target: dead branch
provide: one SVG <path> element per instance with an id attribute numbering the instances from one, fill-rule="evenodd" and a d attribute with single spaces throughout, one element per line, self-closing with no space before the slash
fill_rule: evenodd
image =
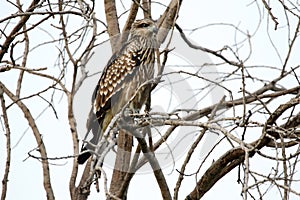
<path id="1" fill-rule="evenodd" d="M 112 52 L 116 52 L 120 47 L 118 45 L 120 31 L 119 26 L 118 18 L 117 13 L 115 0 L 105 0 L 104 2 L 105 10 L 107 25 L 107 29 L 110 39 L 112 50 Z"/>
<path id="2" fill-rule="evenodd" d="M 39 151 L 41 155 L 41 157 L 45 157 L 46 159 L 47 155 L 46 148 L 44 144 L 40 133 L 37 127 L 34 119 L 32 116 L 30 111 L 22 101 L 18 101 L 18 98 L 4 86 L 2 82 L 0 82 L 0 87 L 4 92 L 11 100 L 15 102 L 22 111 L 32 130 L 36 140 L 37 144 L 38 147 L 39 145 Z M 45 191 L 47 194 L 47 199 L 49 200 L 53 200 L 55 199 L 51 183 L 50 178 L 49 164 L 47 160 L 43 160 L 42 163 L 43 172 L 44 186 Z"/>
<path id="3" fill-rule="evenodd" d="M 274 30 L 275 29 L 276 31 L 279 24 L 278 19 L 277 21 L 277 17 L 274 16 L 271 10 L 272 10 L 272 9 L 265 0 L 262 0 L 263 3 L 265 7 L 268 12 L 268 13 L 275 24 Z"/>
<path id="4" fill-rule="evenodd" d="M 169 188 L 164 175 L 162 171 L 158 161 L 155 156 L 155 154 L 151 151 L 150 150 L 143 136 L 135 130 L 128 127 L 130 126 L 127 125 L 123 127 L 123 128 L 128 130 L 138 141 L 141 149 L 144 155 L 150 164 L 152 168 L 157 181 L 157 183 L 159 186 L 161 191 L 162 197 L 165 200 L 171 200 L 172 198 L 170 193 Z"/>
<path id="5" fill-rule="evenodd" d="M 139 6 L 140 2 L 140 0 L 135 0 L 133 1 L 132 2 L 132 3 L 129 14 L 127 18 L 127 20 L 122 30 L 122 36 L 120 40 L 120 44 L 119 45 L 125 44 L 123 43 L 126 42 L 131 28 L 132 23 L 135 21 Z"/>
<path id="6" fill-rule="evenodd" d="M 16 25 L 11 32 L 6 38 L 5 42 L 1 45 L 0 54 L 0 61 L 2 61 L 2 59 L 5 53 L 7 53 L 9 47 L 15 38 L 20 29 L 24 26 L 30 17 L 32 15 L 26 15 L 21 18 L 21 19 Z M 41 0 L 33 0 L 31 4 L 26 11 L 27 12 L 33 12 L 37 7 L 40 1 Z"/>
<path id="7" fill-rule="evenodd" d="M 4 92 L 2 88 L 0 86 L 0 97 L 2 112 L 4 123 L 5 128 L 6 144 L 6 161 L 4 175 L 2 181 L 2 187 L 1 200 L 5 200 L 6 198 L 7 188 L 8 178 L 11 162 L 11 142 L 10 135 L 11 135 L 9 123 L 8 119 L 7 112 L 5 104 L 5 100 L 3 94 Z"/>
<path id="8" fill-rule="evenodd" d="M 204 174 L 197 183 L 196 187 L 194 189 L 186 198 L 186 200 L 197 200 L 201 198 L 212 186 L 226 174 L 244 161 L 245 157 L 245 151 L 240 147 L 231 149 L 222 156 L 208 168 Z M 281 115 L 288 109 L 300 103 L 300 98 L 294 98 L 286 103 L 279 106 L 268 119 L 265 124 L 265 128 L 263 130 L 262 137 L 249 145 L 255 147 L 248 153 L 251 158 L 257 151 L 265 146 L 269 143 L 271 139 L 267 135 L 269 132 L 266 127 L 272 126 Z M 279 138 L 278 133 L 277 135 L 271 134 L 275 138 Z"/>

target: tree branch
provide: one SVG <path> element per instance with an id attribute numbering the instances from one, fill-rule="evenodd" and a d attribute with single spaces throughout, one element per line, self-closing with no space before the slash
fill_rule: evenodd
<path id="1" fill-rule="evenodd" d="M 22 111 L 32 130 L 36 140 L 41 156 L 42 157 L 46 158 L 47 156 L 46 148 L 44 144 L 40 133 L 37 127 L 34 119 L 32 116 L 30 111 L 22 101 L 18 101 L 18 98 L 5 87 L 1 81 L 0 83 L 0 89 L 2 89 L 7 96 L 14 102 L 16 102 L 16 103 Z M 48 200 L 53 200 L 55 199 L 50 179 L 50 173 L 48 160 L 42 160 L 43 177 L 44 181 L 44 188 L 46 192 Z"/>
<path id="2" fill-rule="evenodd" d="M 21 19 L 16 25 L 8 36 L 7 36 L 5 41 L 4 42 L 1 46 L 0 53 L 0 61 L 2 61 L 2 59 L 5 53 L 7 53 L 9 46 L 12 42 L 15 39 L 16 35 L 20 29 L 24 26 L 30 17 L 32 15 L 24 15 Z M 34 10 L 37 6 L 40 1 L 41 0 L 33 0 L 31 4 L 27 10 L 25 11 L 28 12 L 33 12 Z"/>
<path id="3" fill-rule="evenodd" d="M 5 129 L 6 143 L 6 157 L 7 155 L 5 168 L 4 175 L 2 181 L 2 189 L 1 200 L 5 200 L 6 198 L 7 189 L 8 177 L 10 168 L 11 160 L 11 143 L 10 136 L 11 134 L 8 119 L 7 112 L 5 104 L 5 100 L 3 94 L 3 90 L 0 86 L 0 100 L 4 122 Z"/>
<path id="4" fill-rule="evenodd" d="M 140 0 L 133 0 L 132 3 L 130 10 L 130 12 L 127 18 L 127 20 L 124 26 L 122 31 L 122 35 L 120 40 L 120 44 L 119 45 L 125 44 L 123 43 L 126 42 L 129 35 L 132 23 L 135 21 L 139 6 L 140 2 Z"/>
<path id="5" fill-rule="evenodd" d="M 142 135 L 135 130 L 133 129 L 128 129 L 128 125 L 127 128 L 123 127 L 132 133 L 138 141 L 141 149 L 144 155 L 149 162 L 152 168 L 158 184 L 160 188 L 163 200 L 170 200 L 172 199 L 167 182 L 166 182 L 165 178 L 158 161 L 155 156 L 154 152 L 150 151 L 145 140 Z"/>
<path id="6" fill-rule="evenodd" d="M 159 45 L 164 42 L 169 32 L 175 25 L 176 19 L 177 21 L 178 14 L 182 1 L 183 0 L 172 0 L 169 4 L 167 8 L 158 20 L 157 25 L 158 23 L 159 30 L 157 36 L 158 43 Z"/>
<path id="7" fill-rule="evenodd" d="M 216 161 L 208 168 L 204 174 L 197 183 L 196 187 L 193 190 L 185 199 L 188 200 L 197 200 L 201 198 L 205 193 L 211 189 L 211 187 L 225 175 L 233 169 L 244 161 L 245 157 L 245 152 L 242 147 L 238 147 L 232 149 L 228 151 Z M 294 98 L 287 102 L 279 106 L 268 119 L 263 130 L 262 134 L 264 137 L 257 140 L 251 143 L 250 146 L 256 147 L 249 151 L 249 157 L 252 157 L 259 150 L 265 146 L 269 143 L 271 139 L 264 132 L 270 132 L 265 128 L 272 126 L 281 115 L 288 109 L 300 103 L 300 98 Z M 276 135 L 272 134 L 272 135 L 276 140 L 280 137 L 277 133 Z"/>
<path id="8" fill-rule="evenodd" d="M 117 51 L 120 47 L 119 48 L 118 43 L 120 35 L 119 36 L 120 32 L 119 25 L 117 13 L 116 4 L 115 0 L 104 0 L 105 11 L 107 24 L 107 29 L 110 39 L 112 50 L 113 53 Z"/>

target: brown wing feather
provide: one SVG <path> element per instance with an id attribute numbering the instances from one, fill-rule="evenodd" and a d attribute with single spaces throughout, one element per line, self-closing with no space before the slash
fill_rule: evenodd
<path id="1" fill-rule="evenodd" d="M 134 74 L 136 70 L 140 63 L 140 57 L 138 53 L 138 49 L 134 42 L 129 42 L 121 51 L 115 58 L 114 60 L 110 61 L 100 79 L 97 86 L 97 90 L 95 95 L 94 106 L 94 112 L 99 115 L 104 114 L 106 110 L 110 108 L 110 100 L 112 96 L 117 95 L 120 90 L 124 87 L 126 83 L 125 81 L 126 77 Z"/>

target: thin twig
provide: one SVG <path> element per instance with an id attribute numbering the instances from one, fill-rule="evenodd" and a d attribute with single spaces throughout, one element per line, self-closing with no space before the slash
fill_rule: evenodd
<path id="1" fill-rule="evenodd" d="M 268 12 L 268 14 L 272 17 L 270 18 L 274 21 L 275 25 L 274 29 L 277 30 L 277 28 L 279 24 L 278 20 L 277 22 L 277 17 L 274 16 L 271 10 L 272 10 L 268 4 L 265 0 L 262 0 L 263 3 Z"/>
<path id="2" fill-rule="evenodd" d="M 0 54 L 0 60 L 1 62 L 4 55 L 7 51 L 10 45 L 13 41 L 15 39 L 16 35 L 19 31 L 26 23 L 31 16 L 32 15 L 24 15 L 21 19 L 12 30 L 10 34 L 8 35 L 7 36 L 5 42 L 1 45 Z M 41 0 L 33 0 L 30 5 L 26 11 L 27 12 L 33 12 L 36 8 L 40 1 Z"/>

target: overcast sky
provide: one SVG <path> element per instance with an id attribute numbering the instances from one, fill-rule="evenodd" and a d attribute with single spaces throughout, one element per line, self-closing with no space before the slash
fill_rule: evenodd
<path id="1" fill-rule="evenodd" d="M 255 64 L 280 66 L 282 61 L 278 57 L 267 38 L 266 29 L 267 19 L 266 14 L 261 7 L 261 16 L 256 5 L 250 1 L 231 0 L 225 1 L 211 0 L 213 1 L 183 1 L 177 22 L 186 31 L 189 38 L 197 44 L 212 49 L 220 49 L 227 44 L 231 45 L 245 38 L 244 34 L 237 31 L 232 27 L 224 24 L 231 24 L 250 34 L 257 32 L 253 39 L 252 56 L 247 65 Z M 36 159 L 27 159 L 27 152 L 35 148 L 36 144 L 31 131 L 27 131 L 28 125 L 16 106 L 13 106 L 9 114 L 10 123 L 14 125 L 11 128 L 12 157 L 7 196 L 7 200 L 24 199 L 46 199 L 43 187 L 41 165 Z M 66 112 L 66 98 L 56 93 L 55 108 L 59 111 L 57 121 L 49 108 L 39 117 L 40 112 L 47 107 L 46 103 L 41 104 L 39 98 L 24 103 L 31 104 L 31 111 L 33 115 L 37 119 L 37 123 L 46 145 L 49 157 L 72 155 L 72 144 Z M 141 194 L 145 200 L 161 199 L 161 195 L 153 174 L 144 168 L 139 174 L 134 177 L 130 185 L 128 196 L 129 200 L 141 199 Z M 179 36 L 175 34 L 173 45 L 176 47 L 168 64 L 171 67 L 166 70 L 175 70 L 175 64 L 190 66 L 202 64 L 208 60 L 214 62 L 217 58 L 190 49 L 181 42 Z M 52 185 L 56 199 L 69 199 L 69 179 L 72 166 L 72 160 L 62 160 L 54 162 L 50 167 Z M 237 184 L 237 171 L 233 170 L 214 186 L 202 199 L 209 200 L 221 198 L 235 200 L 241 199 L 240 193 L 242 186 Z M 87 113 L 92 90 L 87 89 L 99 78 L 96 76 L 83 86 L 87 88 L 80 91 L 77 98 L 76 110 L 78 127 L 81 133 L 84 133 L 85 121 L 85 115 L 79 113 Z M 33 68 L 46 67 L 54 73 L 58 72 L 53 65 L 57 56 L 57 51 L 41 47 L 38 51 L 31 52 L 35 56 L 29 59 L 29 66 Z M 172 110 L 177 105 L 170 105 L 168 101 L 162 101 L 166 91 L 174 96 L 174 102 L 182 100 L 180 87 L 193 87 L 193 82 L 186 81 L 170 92 L 169 88 L 162 87 L 160 91 L 156 92 L 153 104 L 158 109 Z M 176 157 L 176 164 L 166 163 L 164 170 L 172 192 L 177 180 L 177 172 L 173 169 L 179 169 L 184 158 L 179 153 Z M 32 78 L 32 76 L 25 75 L 23 95 L 30 94 L 48 84 L 41 79 Z M 93 58 L 90 64 L 91 68 L 95 64 L 99 65 L 99 71 L 104 66 L 111 54 L 106 48 L 109 44 L 104 45 L 95 51 L 97 58 Z M 191 163 L 196 163 L 191 169 L 197 168 L 217 136 L 212 134 L 206 140 L 205 148 L 197 148 L 197 155 Z M 286 33 L 282 28 L 272 35 L 280 54 L 286 55 Z M 0 73 L 0 79 L 14 91 L 18 75 L 17 71 Z M 179 199 L 183 199 L 191 190 L 194 186 L 195 182 L 194 176 L 186 177 L 180 192 Z M 5 137 L 1 127 L 0 132 L 0 149 L 1 155 L 0 170 L 1 178 L 4 171 L 5 162 Z M 0 1 L 0 19 L 17 11 L 15 8 L 5 1 Z M 45 40 L 49 40 L 51 36 L 47 35 L 42 29 L 31 34 L 37 39 L 31 43 L 38 44 Z M 206 100 L 207 104 L 219 100 L 224 93 L 210 93 Z M 164 8 L 156 5 L 152 11 L 154 18 L 158 18 Z M 103 9 L 102 4 L 96 6 L 96 15 L 103 19 Z M 277 190 L 271 190 L 267 199 L 278 199 Z M 219 25 L 202 28 L 189 34 L 188 30 L 215 23 Z M 90 199 L 99 199 L 99 195 L 92 186 Z M 249 54 L 248 47 L 240 51 L 242 59 Z M 109 161 L 105 169 L 110 176 L 112 166 Z M 214 154 L 221 155 L 223 150 L 219 147 Z M 274 24 L 270 21 L 270 30 L 273 34 Z M 233 90 L 238 91 L 239 85 L 232 85 Z M 212 157 L 203 168 L 207 167 L 208 163 L 212 162 Z M 300 62 L 295 57 L 294 63 Z M 104 196 L 102 187 L 100 195 Z M 272 73 L 264 76 L 274 76 Z M 253 163 L 259 163 L 254 158 Z M 17 50 L 16 54 L 23 54 Z M 47 30 L 47 25 L 42 27 Z M 4 38 L 0 38 L 1 44 Z M 298 42 L 296 49 L 300 47 Z M 101 186 L 104 183 L 100 179 Z M 264 166 L 256 166 L 261 167 L 263 171 Z M 279 39 L 284 37 L 284 41 Z M 193 132 L 189 136 L 193 137 Z M 84 169 L 81 165 L 80 170 Z M 123 21 L 127 18 L 123 17 Z M 279 22 L 285 23 L 283 20 Z"/>

